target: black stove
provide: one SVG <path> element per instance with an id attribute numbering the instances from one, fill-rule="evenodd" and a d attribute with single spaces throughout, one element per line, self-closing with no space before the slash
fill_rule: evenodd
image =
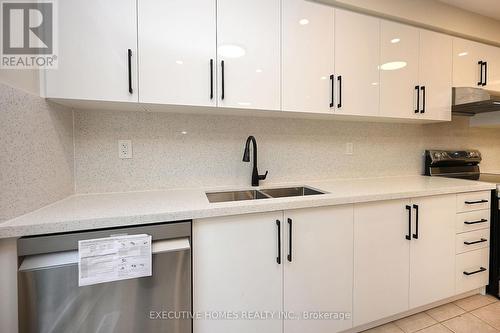
<path id="1" fill-rule="evenodd" d="M 493 183 L 497 185 L 497 191 L 493 190 L 491 196 L 490 242 L 490 269 L 489 284 L 486 292 L 500 299 L 499 289 L 500 275 L 500 212 L 499 208 L 500 192 L 500 174 L 482 173 L 480 171 L 479 165 L 482 159 L 481 153 L 477 150 L 427 150 L 425 153 L 425 175 L 430 176 L 448 177 Z"/>

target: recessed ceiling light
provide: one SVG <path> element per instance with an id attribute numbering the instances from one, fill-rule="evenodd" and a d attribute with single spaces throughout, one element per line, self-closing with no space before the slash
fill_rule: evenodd
<path id="1" fill-rule="evenodd" d="M 400 42 L 401 41 L 400 38 L 395 38 L 391 40 L 391 43 L 395 44 Z"/>
<path id="2" fill-rule="evenodd" d="M 388 71 L 401 69 L 407 66 L 407 63 L 403 61 L 393 61 L 395 62 L 390 62 L 382 64 L 380 67 L 381 71 L 382 70 Z"/>
<path id="3" fill-rule="evenodd" d="M 299 19 L 299 24 L 301 25 L 305 25 L 309 24 L 309 20 L 304 18 L 300 20 Z"/>

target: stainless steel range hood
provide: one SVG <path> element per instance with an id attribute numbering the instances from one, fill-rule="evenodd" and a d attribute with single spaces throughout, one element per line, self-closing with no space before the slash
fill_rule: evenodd
<path id="1" fill-rule="evenodd" d="M 462 87 L 453 87 L 453 99 L 452 112 L 457 115 L 473 116 L 480 113 L 485 113 L 489 112 L 500 111 L 500 91 L 491 91 L 480 88 Z"/>

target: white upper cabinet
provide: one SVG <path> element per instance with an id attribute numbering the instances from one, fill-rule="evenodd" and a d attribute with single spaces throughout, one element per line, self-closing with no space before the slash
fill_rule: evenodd
<path id="1" fill-rule="evenodd" d="M 140 91 L 139 102 L 148 103 L 206 106 L 216 106 L 216 100 L 216 0 L 139 0 L 138 5 L 138 29 L 139 61 L 140 74 L 139 81 Z"/>
<path id="2" fill-rule="evenodd" d="M 333 113 L 334 107 L 332 100 L 332 89 L 334 65 L 334 8 L 304 0 L 287 0 L 282 2 L 282 92 L 283 110 L 288 111 Z"/>
<path id="3" fill-rule="evenodd" d="M 456 208 L 456 195 L 449 195 L 414 199 L 412 207 L 414 212 L 412 231 L 412 239 L 410 247 L 410 308 L 414 308 L 453 296 L 455 292 L 455 230 Z"/>
<path id="4" fill-rule="evenodd" d="M 215 218 L 195 221 L 193 226 L 193 310 L 200 313 L 218 311 L 236 312 L 251 311 L 269 311 L 278 314 L 282 309 L 282 284 L 283 262 L 276 262 L 279 256 L 281 236 L 283 229 L 282 212 L 265 213 Z M 277 333 L 282 333 L 282 322 L 278 320 L 247 320 L 243 319 L 235 320 L 220 320 L 200 319 L 193 322 L 193 333 L 211 333 L 215 332 L 228 333 L 233 332 L 252 333 L 256 332 Z M 277 225 L 278 220 L 281 225 Z"/>
<path id="5" fill-rule="evenodd" d="M 405 199 L 361 204 L 355 204 L 354 209 L 354 273 L 353 300 L 354 326 L 358 326 L 408 310 L 409 302 L 409 261 L 410 241 L 407 237 L 409 228 L 408 223 L 411 210 L 407 209 L 411 200 Z"/>
<path id="6" fill-rule="evenodd" d="M 324 311 L 328 313 L 352 313 L 353 219 L 353 205 L 325 207 L 285 211 L 284 274 L 284 312 L 299 314 L 306 312 Z M 308 320 L 303 318 L 299 320 L 284 320 L 284 332 L 289 333 L 318 332 L 326 332 L 333 333 L 343 331 L 352 327 L 352 317 L 334 320 Z"/>
<path id="7" fill-rule="evenodd" d="M 335 104 L 335 114 L 356 115 L 379 115 L 379 73 L 380 37 L 380 19 L 337 9 L 335 13 Z"/>
<path id="8" fill-rule="evenodd" d="M 482 83 L 484 82 L 484 73 L 481 62 L 486 61 L 484 49 L 486 47 L 482 44 L 467 40 L 458 38 L 453 38 L 453 87 L 482 87 Z"/>
<path id="9" fill-rule="evenodd" d="M 453 70 L 452 65 L 452 37 L 434 32 L 424 30 L 420 30 L 420 56 L 419 77 L 420 93 L 419 112 L 414 115 L 418 118 L 447 121 L 451 121 L 452 91 L 452 74 Z"/>
<path id="10" fill-rule="evenodd" d="M 483 68 L 484 72 L 483 76 L 486 84 L 484 87 L 489 90 L 500 91 L 500 48 L 487 45 L 484 45 L 485 55 L 485 60 L 486 64 L 483 64 Z"/>
<path id="11" fill-rule="evenodd" d="M 58 68 L 44 71 L 45 79 L 45 97 L 54 98 L 130 102 L 138 102 L 137 67 L 137 45 L 136 0 L 88 0 L 84 1 L 76 0 L 58 1 L 58 31 L 59 35 Z"/>
<path id="12" fill-rule="evenodd" d="M 218 68 L 218 107 L 224 107 L 275 110 L 280 110 L 280 59 L 280 0 L 217 0 L 217 52 Z"/>
<path id="13" fill-rule="evenodd" d="M 380 114 L 387 117 L 404 118 L 413 118 L 417 109 L 417 94 L 416 87 L 418 86 L 419 72 L 419 29 L 397 23 L 381 20 L 381 49 L 380 72 Z"/>

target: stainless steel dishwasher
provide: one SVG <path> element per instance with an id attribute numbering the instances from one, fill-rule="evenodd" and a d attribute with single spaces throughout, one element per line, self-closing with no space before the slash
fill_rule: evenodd
<path id="1" fill-rule="evenodd" d="M 97 332 L 144 333 L 162 332 L 175 333 L 192 333 L 192 327 L 192 296 L 191 221 L 149 225 L 137 227 L 110 229 L 19 238 L 18 242 L 19 264 L 18 282 L 19 286 L 19 332 L 24 333 L 74 332 L 83 333 Z M 78 286 L 78 241 L 127 234 L 147 234 L 152 236 L 152 276 L 81 287 Z"/>

